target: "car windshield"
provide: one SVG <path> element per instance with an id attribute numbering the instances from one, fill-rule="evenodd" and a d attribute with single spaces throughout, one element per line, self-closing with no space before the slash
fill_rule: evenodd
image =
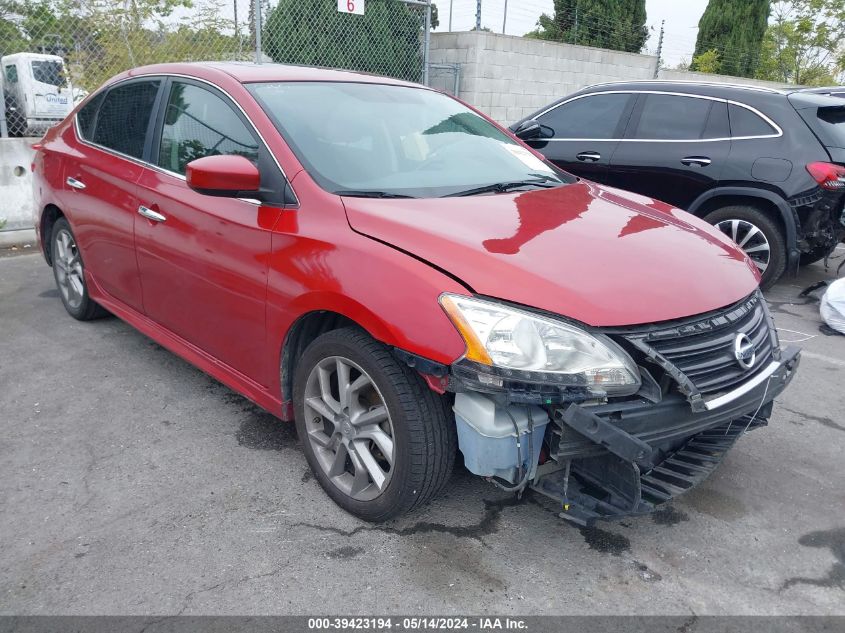
<path id="1" fill-rule="evenodd" d="M 249 89 L 272 119 L 298 158 L 322 188 L 333 193 L 379 197 L 436 197 L 460 194 L 493 193 L 531 186 L 554 186 L 570 182 L 567 176 L 537 157 L 482 117 L 452 98 L 427 89 L 392 85 L 336 82 L 276 82 L 249 85 Z"/>
<path id="2" fill-rule="evenodd" d="M 58 87 L 67 85 L 64 73 L 63 64 L 58 61 L 32 61 L 32 65 L 33 79 L 37 82 L 43 83 Z"/>

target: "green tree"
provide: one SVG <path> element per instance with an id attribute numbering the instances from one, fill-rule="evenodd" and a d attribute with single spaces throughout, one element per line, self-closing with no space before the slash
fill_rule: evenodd
<path id="1" fill-rule="evenodd" d="M 68 10 L 67 15 L 76 16 L 81 22 L 78 32 L 86 41 L 79 40 L 68 55 L 71 76 L 75 84 L 91 90 L 116 73 L 138 66 L 165 62 L 238 59 L 243 57 L 242 44 L 234 34 L 232 21 L 221 17 L 217 3 L 205 3 L 196 8 L 191 0 L 99 0 L 84 5 L 84 11 Z M 173 13 L 178 9 L 192 9 L 178 19 Z"/>
<path id="2" fill-rule="evenodd" d="M 645 0 L 554 0 L 554 16 L 543 14 L 538 21 L 538 28 L 525 36 L 536 38 L 630 52 L 640 52 L 648 36 L 648 29 L 645 25 L 646 19 Z"/>
<path id="3" fill-rule="evenodd" d="M 836 83 L 835 79 L 845 68 L 845 52 L 841 46 L 845 35 L 845 0 L 782 0 L 774 3 L 771 22 L 764 39 L 760 65 L 757 74 L 758 78 L 801 85 L 822 85 Z"/>
<path id="4" fill-rule="evenodd" d="M 710 49 L 693 58 L 692 67 L 698 72 L 714 74 L 719 74 L 722 67 L 722 61 L 720 53 L 715 49 Z"/>
<path id="5" fill-rule="evenodd" d="M 267 20 L 264 38 L 264 49 L 275 62 L 347 69 L 368 72 L 415 81 L 420 81 L 422 74 L 422 47 L 423 23 L 420 12 L 397 0 L 368 0 L 364 16 L 339 13 L 335 3 L 322 0 L 281 0 Z"/>
<path id="6" fill-rule="evenodd" d="M 708 72 L 698 65 L 696 60 L 711 51 L 718 52 L 718 73 L 743 77 L 754 77 L 760 62 L 760 53 L 770 11 L 770 0 L 709 0 L 707 7 L 699 22 L 699 31 L 691 69 L 695 71 Z M 712 65 L 713 60 L 711 56 L 702 58 Z"/>

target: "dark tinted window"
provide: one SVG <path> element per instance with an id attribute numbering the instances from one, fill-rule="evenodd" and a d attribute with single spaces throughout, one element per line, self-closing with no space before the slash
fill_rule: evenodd
<path id="1" fill-rule="evenodd" d="M 18 75 L 16 66 L 14 64 L 5 66 L 5 77 L 7 82 L 12 83 L 16 83 L 18 80 Z"/>
<path id="2" fill-rule="evenodd" d="M 83 139 L 88 140 L 92 140 L 94 131 L 93 127 L 95 123 L 96 115 L 97 111 L 105 96 L 105 90 L 95 96 L 84 106 L 80 110 L 77 115 L 77 120 L 80 133 Z"/>
<path id="3" fill-rule="evenodd" d="M 817 128 L 824 143 L 830 147 L 845 147 L 845 108 L 839 107 L 823 107 L 818 109 L 816 114 L 818 123 Z"/>
<path id="4" fill-rule="evenodd" d="M 778 133 L 768 123 L 759 116 L 747 108 L 730 104 L 730 121 L 732 137 L 761 136 L 769 135 Z"/>
<path id="5" fill-rule="evenodd" d="M 705 129 L 714 105 L 720 105 L 716 101 L 691 97 L 657 94 L 649 94 L 645 96 L 645 101 L 635 136 L 639 139 L 662 140 L 696 140 L 705 138 Z"/>
<path id="6" fill-rule="evenodd" d="M 45 60 L 40 61 L 32 61 L 32 71 L 34 81 L 48 84 L 56 87 L 66 85 L 63 65 L 60 61 Z"/>
<path id="7" fill-rule="evenodd" d="M 147 129 L 160 82 L 156 81 L 138 81 L 116 86 L 108 91 L 99 110 L 93 140 L 97 144 L 136 158 L 142 158 Z"/>
<path id="8" fill-rule="evenodd" d="M 728 104 L 724 102 L 713 102 L 710 111 L 701 139 L 725 139 L 731 136 L 728 112 Z"/>
<path id="9" fill-rule="evenodd" d="M 190 84 L 174 83 L 168 100 L 157 163 L 162 167 L 180 174 L 185 172 L 186 165 L 193 160 L 210 155 L 241 155 L 253 160 L 258 160 L 258 144 L 246 125 L 227 102 L 220 97 L 207 90 Z"/>
<path id="10" fill-rule="evenodd" d="M 574 100 L 560 106 L 537 119 L 540 123 L 553 129 L 555 138 L 572 138 L 609 139 L 617 137 L 617 130 L 622 116 L 632 96 L 628 94 L 598 94 Z"/>

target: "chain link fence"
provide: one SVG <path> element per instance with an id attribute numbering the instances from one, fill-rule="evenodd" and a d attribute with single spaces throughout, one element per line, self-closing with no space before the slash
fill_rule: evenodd
<path id="1" fill-rule="evenodd" d="M 276 0 L 127 0 L 0 0 L 0 65 L 6 116 L 0 119 L 6 136 L 38 135 L 70 111 L 74 104 L 115 74 L 134 67 L 164 62 L 214 61 L 275 62 L 363 71 L 427 84 L 427 57 L 432 18 L 429 0 Z"/>

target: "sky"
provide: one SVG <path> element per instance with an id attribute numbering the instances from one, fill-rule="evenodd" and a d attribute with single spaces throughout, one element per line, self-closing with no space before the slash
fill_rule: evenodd
<path id="1" fill-rule="evenodd" d="M 665 20 L 664 57 L 666 65 L 673 66 L 685 59 L 689 62 L 695 45 L 698 22 L 707 4 L 707 0 L 646 0 L 648 26 L 653 28 L 652 35 L 646 45 L 650 53 L 656 49 L 661 20 Z M 553 0 L 508 0 L 508 11 L 506 33 L 510 35 L 521 35 L 534 29 L 538 16 L 543 13 L 553 14 Z M 452 30 L 469 30 L 475 25 L 476 0 L 435 0 L 441 21 L 437 32 L 448 30 L 450 3 L 452 6 Z M 482 25 L 496 32 L 502 32 L 505 0 L 482 0 Z"/>

